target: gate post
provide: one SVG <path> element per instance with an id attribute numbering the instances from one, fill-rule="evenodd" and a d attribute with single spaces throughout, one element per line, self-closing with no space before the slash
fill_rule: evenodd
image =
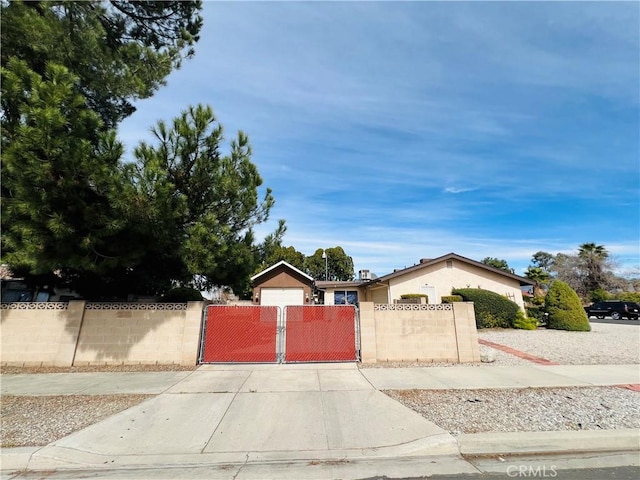
<path id="1" fill-rule="evenodd" d="M 205 304 L 202 311 L 201 320 L 200 337 L 198 357 L 198 364 L 203 364 L 204 354 L 206 329 L 208 316 L 208 306 L 210 305 Z"/>
<path id="2" fill-rule="evenodd" d="M 360 353 L 362 363 L 377 363 L 377 346 L 376 327 L 374 307 L 374 302 L 360 302 L 360 307 L 359 311 L 360 315 Z"/>
<path id="3" fill-rule="evenodd" d="M 285 359 L 285 353 L 286 345 L 285 341 L 286 331 L 286 326 L 285 321 L 286 316 L 285 312 L 287 307 L 279 307 L 278 305 L 277 309 L 278 315 L 276 335 L 277 335 L 276 344 L 276 362 L 280 364 L 284 363 Z"/>
<path id="4" fill-rule="evenodd" d="M 202 312 L 205 307 L 205 302 L 187 302 L 187 308 L 185 314 L 183 328 L 183 336 L 181 346 L 180 364 L 190 366 L 197 365 L 199 353 L 198 348 L 198 337 L 200 333 L 200 324 L 202 321 Z"/>

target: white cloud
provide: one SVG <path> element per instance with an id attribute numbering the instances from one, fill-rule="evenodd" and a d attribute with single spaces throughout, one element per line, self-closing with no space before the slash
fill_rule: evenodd
<path id="1" fill-rule="evenodd" d="M 444 189 L 444 192 L 447 193 L 455 194 L 468 192 L 476 190 L 476 188 L 470 187 L 466 188 L 454 187 L 448 187 Z"/>

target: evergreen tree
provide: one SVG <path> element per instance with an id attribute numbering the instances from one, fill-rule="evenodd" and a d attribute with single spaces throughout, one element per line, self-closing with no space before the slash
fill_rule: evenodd
<path id="1" fill-rule="evenodd" d="M 145 251 L 140 272 L 152 272 L 159 278 L 170 278 L 173 282 L 192 283 L 194 278 L 200 279 L 198 287 L 203 289 L 218 285 L 231 286 L 236 292 L 245 291 L 248 278 L 256 266 L 256 247 L 254 243 L 253 226 L 267 220 L 274 200 L 268 188 L 262 200 L 258 200 L 258 189 L 262 184 L 262 179 L 251 159 L 251 149 L 247 135 L 240 131 L 232 142 L 230 155 L 223 155 L 219 149 L 223 140 L 223 128 L 216 120 L 210 107 L 200 105 L 188 109 L 169 126 L 161 121 L 153 130 L 157 143 L 153 146 L 142 142 L 134 151 L 137 162 L 126 167 L 135 201 L 140 216 L 136 222 L 141 239 L 138 243 Z"/>
<path id="2" fill-rule="evenodd" d="M 604 246 L 593 243 L 585 243 L 579 246 L 578 256 L 584 263 L 585 276 L 584 283 L 586 292 L 590 293 L 604 288 L 606 282 L 605 267 L 605 262 L 609 255 Z"/>
<path id="3" fill-rule="evenodd" d="M 549 273 L 554 261 L 554 256 L 550 253 L 542 251 L 539 251 L 532 255 L 532 263 L 534 267 L 537 267 Z"/>
<path id="4" fill-rule="evenodd" d="M 342 247 L 337 246 L 333 248 L 324 249 L 317 249 L 313 255 L 307 257 L 306 268 L 308 274 L 317 280 L 348 281 L 355 279 L 353 259 L 347 255 Z"/>
<path id="5" fill-rule="evenodd" d="M 115 139 L 113 132 L 102 132 L 100 116 L 86 106 L 85 100 L 75 89 L 77 78 L 60 65 L 49 64 L 43 77 L 30 70 L 24 61 L 12 59 L 3 74 L 3 95 L 21 98 L 20 108 L 22 119 L 3 151 L 2 187 L 3 261 L 9 264 L 16 274 L 43 274 L 58 270 L 70 275 L 79 270 L 98 274 L 117 267 L 123 260 L 116 239 L 124 228 L 122 194 L 122 179 L 119 166 L 122 147 Z"/>
<path id="6" fill-rule="evenodd" d="M 132 101 L 151 96 L 173 69 L 179 67 L 182 59 L 191 56 L 202 22 L 199 1 L 135 2 L 113 0 L 86 2 L 62 1 L 43 2 L 4 1 L 0 3 L 2 80 L 1 115 L 3 160 L 2 179 L 2 259 L 16 275 L 26 275 L 28 281 L 39 278 L 61 278 L 73 282 L 87 294 L 126 292 L 128 282 L 145 256 L 137 242 L 149 237 L 135 221 L 142 215 L 132 187 L 127 184 L 120 161 L 123 150 L 111 128 L 134 111 Z M 167 284 L 166 277 L 158 282 Z"/>
<path id="7" fill-rule="evenodd" d="M 194 54 L 193 48 L 202 25 L 201 1 L 28 1 L 4 1 L 0 4 L 2 68 L 7 67 L 11 59 L 23 60 L 31 71 L 44 78 L 49 64 L 62 65 L 77 78 L 77 90 L 86 100 L 87 106 L 101 116 L 103 129 L 111 128 L 136 110 L 131 103 L 137 99 L 150 97 L 162 85 L 171 71 L 181 65 L 181 60 Z M 12 132 L 21 121 L 20 103 L 13 98 L 6 99 L 2 96 L 3 126 Z"/>
<path id="8" fill-rule="evenodd" d="M 258 273 L 281 261 L 285 261 L 294 267 L 304 272 L 306 267 L 306 257 L 303 253 L 296 250 L 293 246 L 285 247 L 280 245 L 272 249 L 267 257 L 259 264 L 254 273 Z"/>
<path id="9" fill-rule="evenodd" d="M 480 262 L 486 265 L 499 269 L 503 270 L 509 273 L 515 273 L 514 269 L 510 268 L 506 260 L 500 259 L 493 257 L 486 257 Z"/>

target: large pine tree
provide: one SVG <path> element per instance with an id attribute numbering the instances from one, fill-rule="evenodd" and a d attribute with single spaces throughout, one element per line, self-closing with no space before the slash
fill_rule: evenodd
<path id="1" fill-rule="evenodd" d="M 115 126 L 134 111 L 133 102 L 150 96 L 164 83 L 166 76 L 191 54 L 202 24 L 200 1 L 111 1 L 1 2 L 2 80 L 2 259 L 16 274 L 33 278 L 54 273 L 89 298 L 122 298 L 128 293 L 158 294 L 175 285 L 195 284 L 201 288 L 219 284 L 243 289 L 256 263 L 260 246 L 255 245 L 252 226 L 266 220 L 273 201 L 270 190 L 258 201 L 258 187 L 263 183 L 253 162 L 248 137 L 240 132 L 227 156 L 219 152 L 222 130 L 209 107 L 192 107 L 168 126 L 161 121 L 156 128 L 157 144 L 142 144 L 135 150 L 136 164 L 122 164 L 123 147 L 116 139 Z M 278 242 L 284 229 L 269 238 Z"/>

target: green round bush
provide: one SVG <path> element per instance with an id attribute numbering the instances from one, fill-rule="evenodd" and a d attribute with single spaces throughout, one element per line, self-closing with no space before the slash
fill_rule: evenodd
<path id="1" fill-rule="evenodd" d="M 202 301 L 203 299 L 202 294 L 198 290 L 188 287 L 178 287 L 170 290 L 165 293 L 162 297 L 161 301 L 167 303 L 185 303 L 191 301 Z"/>
<path id="2" fill-rule="evenodd" d="M 446 304 L 450 303 L 459 302 L 463 302 L 463 300 L 462 296 L 458 295 L 450 295 L 448 296 L 442 296 L 441 298 L 441 302 Z"/>
<path id="3" fill-rule="evenodd" d="M 468 288 L 453 290 L 452 294 L 461 296 L 465 301 L 474 303 L 474 307 L 477 328 L 511 328 L 520 310 L 517 304 L 513 302 L 501 295 L 487 290 Z"/>
<path id="4" fill-rule="evenodd" d="M 548 314 L 547 328 L 553 329 L 573 331 L 590 331 L 591 327 L 581 302 L 577 294 L 569 285 L 561 281 L 557 280 L 553 282 L 548 291 L 545 300 L 545 309 Z"/>

